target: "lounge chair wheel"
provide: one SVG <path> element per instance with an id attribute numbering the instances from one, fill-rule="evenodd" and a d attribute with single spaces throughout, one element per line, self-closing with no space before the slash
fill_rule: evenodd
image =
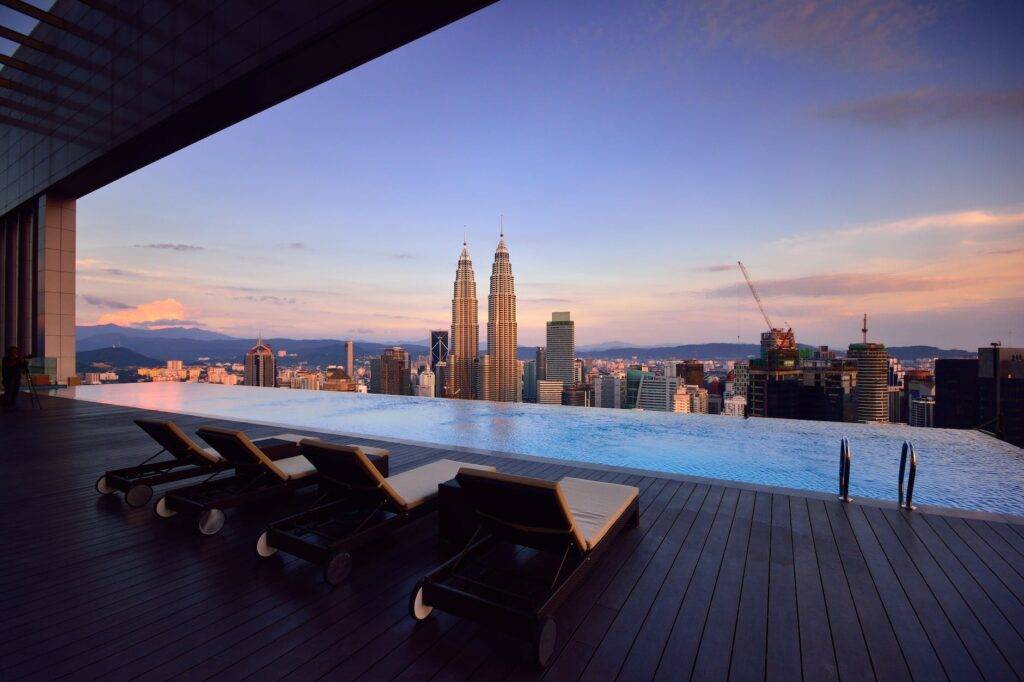
<path id="1" fill-rule="evenodd" d="M 95 483 L 95 487 L 98 493 L 105 495 L 109 495 L 115 493 L 115 489 L 112 488 L 107 485 L 105 474 L 104 476 L 99 477 Z"/>
<path id="2" fill-rule="evenodd" d="M 336 586 L 342 583 L 351 571 L 352 565 L 352 558 L 350 554 L 346 552 L 339 552 L 332 555 L 328 560 L 323 570 L 325 581 L 332 586 Z"/>
<path id="3" fill-rule="evenodd" d="M 203 535 L 213 535 L 219 532 L 223 526 L 225 521 L 225 515 L 223 511 L 219 509 L 209 509 L 202 512 L 199 517 L 198 528 Z"/>
<path id="4" fill-rule="evenodd" d="M 547 666 L 554 652 L 557 634 L 557 627 L 554 619 L 549 616 L 545 616 L 536 623 L 534 627 L 532 645 L 532 653 L 536 664 L 542 669 Z"/>
<path id="5" fill-rule="evenodd" d="M 268 534 L 265 530 L 259 537 L 256 544 L 256 551 L 259 556 L 265 558 L 272 556 L 277 552 L 277 548 L 270 545 L 268 541 Z"/>
<path id="6" fill-rule="evenodd" d="M 169 518 L 177 514 L 177 512 L 168 508 L 166 502 L 166 497 L 161 497 L 156 504 L 154 508 L 156 515 L 161 518 Z"/>
<path id="7" fill-rule="evenodd" d="M 424 604 L 423 598 L 423 588 L 424 584 L 421 580 L 416 586 L 410 597 L 409 606 L 409 612 L 413 619 L 417 621 L 422 621 L 429 617 L 434 607 Z"/>
<path id="8" fill-rule="evenodd" d="M 152 487 L 145 485 L 135 485 L 130 488 L 125 495 L 125 499 L 128 505 L 135 508 L 139 508 L 145 506 L 151 499 L 153 495 Z"/>

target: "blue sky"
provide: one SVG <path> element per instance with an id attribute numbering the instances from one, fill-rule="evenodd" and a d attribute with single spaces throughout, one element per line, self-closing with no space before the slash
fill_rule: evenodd
<path id="1" fill-rule="evenodd" d="M 502 213 L 519 295 L 520 342 L 539 343 L 551 310 L 572 310 L 581 344 L 615 340 L 642 343 L 755 340 L 764 326 L 734 264 L 746 262 L 776 322 L 789 322 L 802 342 L 842 345 L 858 337 L 862 312 L 871 316 L 872 336 L 887 343 L 977 347 L 995 339 L 1024 344 L 1024 48 L 1024 6 L 1019 3 L 804 2 L 543 2 L 506 0 L 177 153 L 79 201 L 79 321 L 148 324 L 185 320 L 230 333 L 399 340 L 419 339 L 449 323 L 452 281 L 464 228 L 469 236 L 485 324 L 487 283 Z"/>

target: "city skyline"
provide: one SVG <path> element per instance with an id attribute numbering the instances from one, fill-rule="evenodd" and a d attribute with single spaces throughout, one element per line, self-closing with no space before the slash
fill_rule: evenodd
<path id="1" fill-rule="evenodd" d="M 852 3 L 847 21 L 828 21 L 829 7 L 802 16 L 773 3 L 746 20 L 716 2 L 687 9 L 649 5 L 596 8 L 523 2 L 498 4 L 153 165 L 79 201 L 78 323 L 192 323 L 241 336 L 262 325 L 268 335 L 402 341 L 446 325 L 449 251 L 467 224 L 472 244 L 491 243 L 501 211 L 516 242 L 520 342 L 541 344 L 551 310 L 573 310 L 581 345 L 621 340 L 633 344 L 756 341 L 763 327 L 733 263 L 748 263 L 772 314 L 797 328 L 803 341 L 842 346 L 856 339 L 860 314 L 870 312 L 876 337 L 891 345 L 922 343 L 970 349 L 998 339 L 1011 346 L 1024 338 L 1024 187 L 1022 67 L 1012 40 L 1022 9 L 1007 2 L 980 14 L 940 3 L 924 9 L 910 3 Z M 178 206 L 183 192 L 196 197 L 191 207 Z"/>

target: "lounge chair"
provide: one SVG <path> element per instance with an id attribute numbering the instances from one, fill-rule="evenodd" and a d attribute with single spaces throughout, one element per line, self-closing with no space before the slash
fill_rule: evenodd
<path id="1" fill-rule="evenodd" d="M 453 478 L 461 470 L 493 470 L 495 468 L 443 459 L 385 478 L 361 447 L 303 440 L 299 451 L 318 470 L 321 496 L 319 503 L 306 511 L 272 523 L 259 537 L 256 546 L 259 556 L 268 557 L 280 550 L 322 566 L 325 580 L 332 585 L 339 585 L 350 573 L 352 562 L 351 551 L 433 511 L 437 507 L 438 485 Z"/>
<path id="2" fill-rule="evenodd" d="M 233 475 L 172 490 L 160 498 L 155 507 L 156 514 L 165 519 L 182 512 L 198 517 L 198 529 L 205 535 L 215 534 L 222 528 L 225 520 L 224 509 L 238 507 L 260 502 L 272 502 L 317 482 L 316 470 L 307 459 L 297 454 L 298 442 L 302 437 L 286 434 L 253 442 L 241 431 L 212 427 L 202 427 L 196 433 L 204 440 L 235 470 Z"/>
<path id="3" fill-rule="evenodd" d="M 418 621 L 428 618 L 434 607 L 461 617 L 467 617 L 531 642 L 533 656 L 540 667 L 546 666 L 554 650 L 557 628 L 552 615 L 623 529 L 639 525 L 639 491 L 636 487 L 567 477 L 556 482 L 497 473 L 463 469 L 455 476 L 468 505 L 476 512 L 478 530 L 463 551 L 431 572 L 416 586 L 410 598 L 409 612 Z M 495 567 L 491 550 L 500 543 L 509 543 L 553 554 L 554 575 L 531 581 L 520 566 Z M 492 566 L 482 567 L 486 554 L 490 557 Z"/>
<path id="4" fill-rule="evenodd" d="M 105 472 L 95 483 L 96 491 L 107 496 L 122 492 L 128 505 L 134 507 L 142 507 L 152 499 L 153 486 L 201 476 L 209 476 L 228 469 L 230 465 L 212 448 L 203 448 L 190 439 L 173 421 L 138 419 L 134 422 L 161 446 L 161 450 L 135 466 Z M 165 452 L 171 455 L 172 459 L 154 460 Z"/>

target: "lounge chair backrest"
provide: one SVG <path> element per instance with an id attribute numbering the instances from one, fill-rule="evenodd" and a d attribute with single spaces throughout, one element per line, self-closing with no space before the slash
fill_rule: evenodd
<path id="1" fill-rule="evenodd" d="M 405 499 L 396 492 L 359 447 L 350 445 L 333 444 L 314 439 L 303 439 L 299 445 L 299 452 L 309 460 L 317 470 L 320 475 L 326 479 L 338 482 L 353 488 L 366 489 L 380 489 L 398 508 L 405 508 Z"/>
<path id="2" fill-rule="evenodd" d="M 138 419 L 134 422 L 168 452 L 177 459 L 185 461 L 218 463 L 217 459 L 193 442 L 173 421 Z"/>
<path id="3" fill-rule="evenodd" d="M 564 496 L 557 482 L 475 469 L 461 468 L 456 478 L 466 498 L 482 518 L 498 528 L 503 526 L 523 535 L 551 536 L 560 535 L 572 538 L 580 551 L 586 551 L 588 544 L 576 525 Z"/>
<path id="4" fill-rule="evenodd" d="M 261 450 L 253 444 L 243 431 L 233 430 L 216 427 L 204 427 L 197 430 L 197 434 L 207 442 L 226 460 L 237 469 L 258 467 L 269 471 L 285 482 L 289 477 Z"/>

